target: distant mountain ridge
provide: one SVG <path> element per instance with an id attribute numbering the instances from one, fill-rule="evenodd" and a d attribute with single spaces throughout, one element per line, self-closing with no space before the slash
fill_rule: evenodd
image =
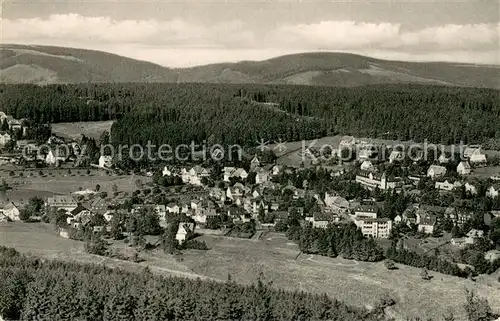
<path id="1" fill-rule="evenodd" d="M 245 61 L 234 63 L 222 63 L 175 69 L 100 51 L 71 48 L 46 46 L 10 45 L 0 45 L 0 81 L 7 83 L 31 83 L 40 84 L 63 83 L 140 82 L 172 83 L 176 82 L 286 84 L 332 86 L 356 86 L 374 84 L 390 84 L 405 83 L 500 88 L 500 66 L 479 65 L 458 63 L 388 61 L 354 54 L 321 52 L 286 55 L 262 61 Z"/>

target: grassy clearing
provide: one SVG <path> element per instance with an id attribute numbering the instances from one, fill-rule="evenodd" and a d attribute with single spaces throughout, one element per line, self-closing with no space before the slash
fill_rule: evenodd
<path id="1" fill-rule="evenodd" d="M 55 235 L 51 226 L 40 223 L 29 224 L 23 223 L 0 223 L 0 245 L 13 247 L 24 253 L 31 253 L 47 258 L 60 259 L 88 263 L 104 264 L 108 266 L 136 270 L 147 267 L 155 273 L 193 278 L 199 277 L 225 281 L 230 273 L 234 281 L 247 284 L 255 282 L 262 271 L 266 281 L 271 281 L 274 287 L 307 291 L 327 294 L 357 306 L 369 306 L 375 304 L 382 295 L 389 293 L 398 303 L 390 312 L 399 320 L 406 320 L 406 316 L 420 317 L 425 320 L 428 316 L 437 320 L 451 308 L 458 320 L 464 320 L 464 312 L 462 306 L 465 300 L 464 288 L 473 289 L 479 295 L 487 298 L 495 311 L 500 311 L 500 284 L 491 277 L 481 279 L 476 282 L 431 272 L 434 277 L 431 281 L 423 281 L 419 276 L 420 270 L 400 265 L 398 270 L 388 271 L 382 263 L 370 263 L 302 254 L 295 259 L 299 253 L 297 246 L 286 239 L 282 234 L 270 233 L 257 240 L 240 239 L 221 236 L 206 235 L 198 238 L 205 241 L 211 250 L 205 251 L 188 250 L 179 258 L 156 251 L 139 254 L 145 261 L 140 264 L 92 255 L 83 252 L 83 243 L 61 238 Z M 119 242 L 113 247 L 129 250 L 123 242 Z"/>
<path id="2" fill-rule="evenodd" d="M 13 189 L 8 191 L 9 200 L 20 202 L 28 200 L 32 196 L 46 197 L 56 194 L 65 194 L 72 193 L 80 189 L 95 189 L 96 185 L 100 184 L 100 191 L 106 191 L 110 197 L 113 193 L 113 184 L 117 186 L 119 192 L 126 193 L 131 193 L 139 188 L 136 182 L 139 180 L 142 186 L 152 182 L 151 178 L 137 175 L 117 175 L 113 173 L 107 174 L 103 171 L 99 170 L 93 170 L 90 175 L 86 174 L 86 170 L 72 169 L 72 173 L 69 175 L 67 169 L 62 169 L 58 171 L 50 171 L 51 175 L 48 175 L 49 171 L 42 169 L 43 176 L 39 175 L 38 171 L 34 171 L 34 176 L 29 176 L 27 171 L 25 171 L 25 177 L 13 177 L 9 176 L 8 172 L 0 172 L 0 179 L 4 179 Z"/>
<path id="3" fill-rule="evenodd" d="M 52 124 L 52 129 L 53 133 L 60 136 L 67 137 L 73 139 L 80 139 L 82 134 L 88 137 L 98 139 L 103 132 L 106 131 L 110 132 L 113 121 L 97 121 L 95 122 L 84 122 L 64 123 L 60 123 Z"/>
<path id="4" fill-rule="evenodd" d="M 464 317 L 462 307 L 465 298 L 464 288 L 473 289 L 480 295 L 488 298 L 493 308 L 500 311 L 500 283 L 491 283 L 491 287 L 481 283 L 431 272 L 434 277 L 429 283 L 419 277 L 420 269 L 403 266 L 394 271 L 388 271 L 382 263 L 370 263 L 328 258 L 314 255 L 301 254 L 296 261 L 295 258 L 299 252 L 297 247 L 281 235 L 272 233 L 258 241 L 209 236 L 201 237 L 211 250 L 205 252 L 189 251 L 183 256 L 183 263 L 191 268 L 196 273 L 220 279 L 226 279 L 229 273 L 237 282 L 250 283 L 256 280 L 260 272 L 278 288 L 295 289 L 313 292 L 325 293 L 357 306 L 374 305 L 382 295 L 388 293 L 398 302 L 393 311 L 399 320 L 407 316 L 426 318 L 431 317 L 439 319 L 450 307 L 461 321 Z"/>

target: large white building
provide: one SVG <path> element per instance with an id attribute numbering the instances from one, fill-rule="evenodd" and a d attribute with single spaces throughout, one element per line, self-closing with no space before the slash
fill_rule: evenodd
<path id="1" fill-rule="evenodd" d="M 372 190 L 378 187 L 380 190 L 394 189 L 401 186 L 401 181 L 394 179 L 387 178 L 385 173 L 379 174 L 381 173 L 376 173 L 364 171 L 360 171 L 360 173 L 356 177 L 356 181 L 362 185 L 366 188 Z"/>
<path id="2" fill-rule="evenodd" d="M 388 238 L 392 230 L 392 221 L 387 218 L 379 218 L 356 216 L 355 220 L 355 224 L 360 228 L 364 236 L 371 236 L 375 238 Z"/>

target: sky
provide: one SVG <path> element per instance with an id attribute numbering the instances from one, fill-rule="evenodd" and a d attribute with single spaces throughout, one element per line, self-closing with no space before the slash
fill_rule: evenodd
<path id="1" fill-rule="evenodd" d="M 3 0 L 1 8 L 1 43 L 12 43 L 65 46 L 107 51 L 129 57 L 153 62 L 170 67 L 182 67 L 221 62 L 232 62 L 244 60 L 261 60 L 285 54 L 316 51 L 349 52 L 385 59 L 416 61 L 445 61 L 490 64 L 500 64 L 500 0 L 420 0 L 416 1 L 406 0 L 373 1 L 367 0 L 321 1 L 306 0 L 298 1 L 246 0 L 211 1 L 205 0 L 178 1 L 162 0 L 125 1 L 67 0 L 61 1 L 23 0 Z"/>

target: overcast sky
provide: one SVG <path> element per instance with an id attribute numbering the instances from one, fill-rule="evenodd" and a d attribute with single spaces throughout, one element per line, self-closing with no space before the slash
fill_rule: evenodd
<path id="1" fill-rule="evenodd" d="M 499 0 L 428 1 L 348 1 L 337 2 L 307 1 L 234 1 L 218 2 L 201 0 L 191 1 L 83 1 L 17 1 L 3 0 L 1 32 L 4 43 L 40 44 L 87 48 L 107 51 L 172 67 L 180 67 L 219 62 L 247 60 L 260 60 L 283 54 L 312 51 L 344 51 L 368 55 L 380 58 L 417 61 L 449 61 L 500 64 L 500 45 Z"/>

